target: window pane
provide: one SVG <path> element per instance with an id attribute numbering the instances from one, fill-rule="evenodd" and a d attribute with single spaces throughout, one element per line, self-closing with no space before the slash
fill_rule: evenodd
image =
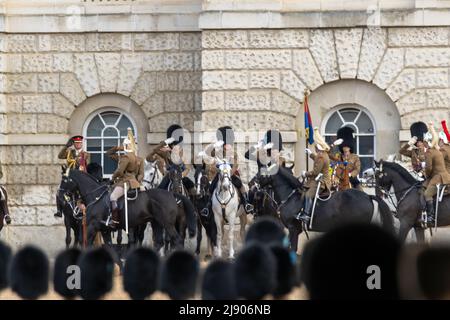
<path id="1" fill-rule="evenodd" d="M 101 136 L 101 132 L 104 127 L 104 126 L 100 119 L 98 115 L 94 117 L 89 124 L 87 130 L 87 136 Z"/>
<path id="2" fill-rule="evenodd" d="M 109 127 L 104 130 L 103 135 L 105 137 L 118 137 L 118 133 L 117 129 L 112 127 Z"/>
<path id="3" fill-rule="evenodd" d="M 373 155 L 374 153 L 374 137 L 372 136 L 359 136 L 359 154 L 368 155 Z"/>
<path id="4" fill-rule="evenodd" d="M 327 144 L 331 145 L 336 139 L 336 138 L 335 134 L 334 136 L 325 136 L 325 140 Z"/>
<path id="5" fill-rule="evenodd" d="M 111 174 L 116 170 L 117 166 L 117 162 L 114 161 L 110 158 L 106 156 L 104 158 L 104 174 Z"/>
<path id="6" fill-rule="evenodd" d="M 335 134 L 342 125 L 343 124 L 337 112 L 331 116 L 326 125 L 325 133 L 328 134 Z"/>
<path id="7" fill-rule="evenodd" d="M 104 112 L 100 114 L 107 125 L 114 125 L 116 122 L 120 114 L 117 112 Z"/>
<path id="8" fill-rule="evenodd" d="M 130 120 L 124 115 L 122 115 L 122 117 L 117 126 L 117 127 L 120 131 L 121 136 L 127 136 L 127 129 L 129 128 L 133 128 L 133 126 Z M 133 129 L 134 136 L 136 134 Z"/>
<path id="9" fill-rule="evenodd" d="M 99 139 L 87 139 L 87 151 L 90 152 L 97 151 L 101 151 L 101 140 Z"/>
<path id="10" fill-rule="evenodd" d="M 93 153 L 95 154 L 91 154 L 91 163 L 96 163 L 100 165 L 101 165 L 101 154 L 97 153 Z"/>
<path id="11" fill-rule="evenodd" d="M 362 112 L 356 124 L 358 126 L 360 134 L 361 133 L 366 133 L 373 134 L 374 132 L 374 130 L 372 122 L 368 116 L 368 115 L 363 112 Z"/>
<path id="12" fill-rule="evenodd" d="M 373 157 L 360 157 L 361 162 L 361 166 L 360 177 L 364 171 L 368 169 L 373 167 L 373 163 L 374 159 Z"/>
<path id="13" fill-rule="evenodd" d="M 340 111 L 340 112 L 342 116 L 346 122 L 353 122 L 358 114 L 359 112 L 359 110 L 351 109 L 344 109 Z"/>

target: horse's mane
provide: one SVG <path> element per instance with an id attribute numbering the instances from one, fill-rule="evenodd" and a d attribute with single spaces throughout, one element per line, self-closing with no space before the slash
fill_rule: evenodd
<path id="1" fill-rule="evenodd" d="M 386 167 L 398 173 L 402 178 L 406 180 L 406 182 L 411 184 L 415 184 L 417 181 L 404 167 L 397 163 L 393 162 L 391 162 L 383 161 L 383 167 Z"/>
<path id="2" fill-rule="evenodd" d="M 84 172 L 80 170 L 74 169 L 73 168 L 70 172 L 70 174 L 77 174 L 81 176 L 85 176 L 92 180 L 92 181 L 98 185 L 101 184 L 100 181 L 97 180 L 96 177 L 95 177 L 88 173 Z"/>

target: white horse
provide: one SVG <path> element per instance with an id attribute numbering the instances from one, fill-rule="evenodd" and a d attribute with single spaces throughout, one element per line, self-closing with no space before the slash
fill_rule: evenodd
<path id="1" fill-rule="evenodd" d="M 160 184 L 163 177 L 161 172 L 159 170 L 156 161 L 150 162 L 146 160 L 145 159 L 144 173 L 143 184 L 146 190 L 152 189 L 158 187 L 159 183 Z"/>
<path id="2" fill-rule="evenodd" d="M 238 191 L 231 182 L 231 165 L 225 160 L 217 159 L 219 170 L 219 180 L 215 189 L 212 195 L 212 208 L 217 229 L 217 245 L 214 249 L 215 257 L 222 257 L 222 244 L 224 233 L 224 224 L 228 222 L 229 228 L 228 233 L 229 245 L 229 258 L 234 259 L 234 231 L 236 218 L 239 217 L 241 224 L 241 238 L 242 236 L 242 231 L 245 231 L 246 215 L 240 208 L 240 204 Z"/>

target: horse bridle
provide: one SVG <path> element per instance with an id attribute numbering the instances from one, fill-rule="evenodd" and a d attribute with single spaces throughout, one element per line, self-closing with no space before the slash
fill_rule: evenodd
<path id="1" fill-rule="evenodd" d="M 227 191 L 229 192 L 230 196 L 230 198 L 226 201 L 225 202 L 221 199 L 219 197 L 219 192 L 215 191 L 215 196 L 217 200 L 221 205 L 223 207 L 227 206 L 228 204 L 234 196 L 236 191 L 235 192 L 235 188 L 232 185 L 231 179 L 227 171 L 223 172 L 221 169 L 220 176 L 220 187 L 222 184 L 224 179 L 226 178 L 230 181 L 230 185 Z M 218 188 L 221 189 L 223 188 Z"/>
<path id="2" fill-rule="evenodd" d="M 156 178 L 157 175 L 159 175 L 159 171 L 155 163 L 153 162 L 150 164 L 154 169 L 155 170 L 153 175 L 151 181 L 147 180 L 148 179 L 143 179 L 143 182 L 145 182 L 149 184 L 150 184 L 151 187 L 157 187 L 154 184 L 154 182 Z"/>

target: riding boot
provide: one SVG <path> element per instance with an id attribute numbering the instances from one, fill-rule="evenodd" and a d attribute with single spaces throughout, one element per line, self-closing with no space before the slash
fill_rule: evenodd
<path id="1" fill-rule="evenodd" d="M 58 210 L 54 213 L 54 217 L 58 217 L 61 218 L 62 217 L 62 213 Z"/>
<path id="2" fill-rule="evenodd" d="M 305 201 L 304 206 L 302 211 L 298 214 L 297 219 L 306 222 L 304 223 L 308 223 L 310 219 L 311 212 L 313 201 L 310 197 L 306 196 L 305 197 Z"/>
<path id="3" fill-rule="evenodd" d="M 435 216 L 434 203 L 432 199 L 431 201 L 427 201 L 426 205 L 427 209 L 427 226 L 429 227 L 433 227 L 435 224 Z"/>
<path id="4" fill-rule="evenodd" d="M 110 216 L 109 218 L 108 216 L 108 221 L 107 223 L 108 227 L 109 227 L 114 230 L 118 228 L 120 216 L 119 213 L 119 209 L 117 205 L 117 201 L 112 201 L 112 212 Z"/>

